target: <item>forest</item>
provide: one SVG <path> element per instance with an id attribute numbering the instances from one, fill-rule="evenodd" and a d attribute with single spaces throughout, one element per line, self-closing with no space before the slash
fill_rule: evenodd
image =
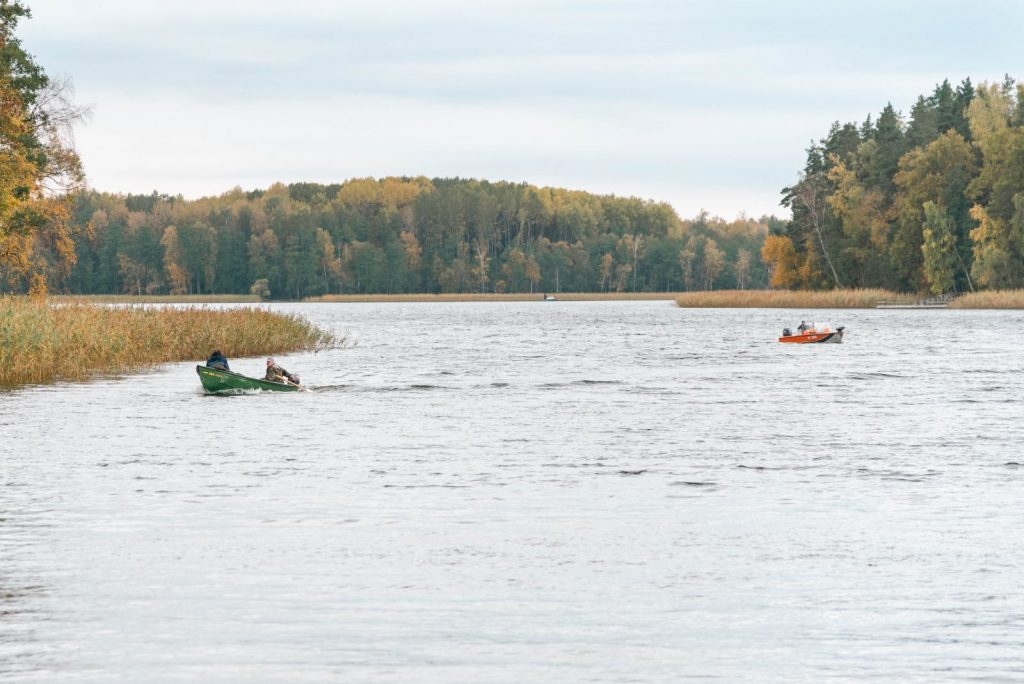
<path id="1" fill-rule="evenodd" d="M 771 231 L 760 252 L 770 271 L 770 287 L 803 289 L 878 288 L 899 292 L 956 293 L 988 289 L 1016 289 L 1024 287 L 1024 87 L 1008 76 L 1000 83 L 973 86 L 967 78 L 955 89 L 945 80 L 929 96 L 919 96 L 906 119 L 889 104 L 874 121 L 870 117 L 859 125 L 834 123 L 826 137 L 808 149 L 806 164 L 794 185 L 783 189 L 783 202 L 793 213 L 781 231 Z"/>
<path id="2" fill-rule="evenodd" d="M 833 123 L 827 135 L 807 149 L 806 163 L 791 186 L 780 188 L 780 203 L 791 215 L 726 220 L 705 214 L 682 220 L 668 203 L 498 180 L 412 177 L 353 178 L 329 184 L 299 182 L 256 189 L 233 188 L 218 196 L 187 200 L 180 196 L 100 193 L 89 188 L 70 133 L 86 112 L 70 101 L 68 83 L 51 80 L 16 38 L 15 27 L 31 12 L 17 0 L 0 0 L 0 292 L 40 294 L 254 294 L 263 298 L 293 299 L 332 294 L 588 292 L 671 292 L 700 290 L 878 288 L 896 292 L 947 293 L 1024 287 L 1024 87 L 1007 75 L 1001 83 L 972 85 L 968 78 L 954 89 L 947 80 L 917 99 L 906 118 L 890 104 L 861 123 Z"/>
<path id="3" fill-rule="evenodd" d="M 893 291 L 941 293 L 1024 287 L 1024 88 L 1008 77 L 1001 83 L 974 87 L 967 79 L 954 89 L 947 80 L 917 100 L 907 121 L 890 105 L 858 125 L 833 123 L 828 135 L 808 149 L 806 166 L 779 196 L 792 217 L 725 220 L 705 215 L 683 220 L 665 203 L 517 183 L 417 177 L 352 179 L 336 184 L 295 183 L 256 190 L 234 189 L 219 196 L 193 200 L 163 195 L 111 195 L 81 189 L 71 194 L 67 233 L 74 240 L 74 263 L 63 261 L 43 244 L 37 244 L 33 260 L 52 291 L 71 293 L 199 294 L 252 293 L 267 298 L 295 299 L 332 293 L 637 292 L 780 288 L 794 289 L 879 288 Z M 3 274 L 17 292 L 32 287 L 29 276 L 9 270 Z"/>
<path id="4" fill-rule="evenodd" d="M 264 297 L 295 299 L 326 294 L 589 292 L 658 291 L 766 287 L 767 273 L 758 253 L 775 219 L 722 221 L 704 215 L 682 222 L 668 204 L 515 183 L 421 178 L 354 179 L 335 185 L 300 183 L 253 191 L 233 190 L 218 197 L 189 201 L 161 195 L 123 196 L 85 192 L 75 194 L 72 213 L 77 257 L 71 268 L 49 270 L 52 290 L 71 293 L 190 294 L 252 293 Z"/>

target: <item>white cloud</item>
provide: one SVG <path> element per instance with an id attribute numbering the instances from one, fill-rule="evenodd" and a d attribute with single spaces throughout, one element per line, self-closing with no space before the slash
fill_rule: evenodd
<path id="1" fill-rule="evenodd" d="M 79 147 L 93 185 L 100 190 L 145 193 L 153 190 L 190 197 L 220 193 L 238 184 L 251 189 L 279 181 L 338 182 L 352 177 L 398 175 L 458 176 L 529 182 L 670 202 L 685 216 L 704 208 L 729 216 L 744 210 L 751 214 L 777 212 L 774 185 L 746 195 L 752 199 L 737 207 L 740 192 L 734 189 L 732 202 L 723 202 L 723 189 L 730 180 L 748 182 L 776 153 L 764 138 L 789 115 L 764 115 L 761 128 L 743 127 L 740 113 L 709 109 L 678 114 L 670 110 L 637 112 L 638 106 L 625 103 L 600 111 L 579 110 L 566 103 L 553 106 L 527 101 L 515 104 L 467 106 L 396 98 L 337 97 L 329 101 L 277 102 L 254 108 L 241 103 L 202 103 L 169 98 L 143 99 L 103 93 L 93 124 L 79 132 Z M 702 187 L 717 195 L 700 199 Z"/>

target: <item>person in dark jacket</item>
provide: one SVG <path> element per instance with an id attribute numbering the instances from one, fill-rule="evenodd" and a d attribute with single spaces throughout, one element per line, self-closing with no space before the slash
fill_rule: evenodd
<path id="1" fill-rule="evenodd" d="M 206 363 L 206 366 L 212 368 L 216 368 L 224 370 L 230 370 L 228 360 L 218 348 L 210 353 L 211 354 Z"/>

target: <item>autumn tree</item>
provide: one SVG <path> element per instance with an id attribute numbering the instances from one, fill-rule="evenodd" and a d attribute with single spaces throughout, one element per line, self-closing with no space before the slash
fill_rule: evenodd
<path id="1" fill-rule="evenodd" d="M 258 233 L 251 234 L 247 244 L 248 272 L 255 279 L 267 279 L 271 289 L 279 288 L 279 275 L 278 259 L 280 251 L 280 244 L 276 234 L 269 226 Z"/>
<path id="2" fill-rule="evenodd" d="M 332 282 L 340 281 L 341 271 L 341 264 L 332 239 L 330 233 L 322 228 L 316 228 L 316 242 L 317 268 L 318 272 L 323 278 L 323 288 L 325 292 L 330 293 Z"/>
<path id="3" fill-rule="evenodd" d="M 164 248 L 164 267 L 170 286 L 170 294 L 188 294 L 191 280 L 191 274 L 187 269 L 184 259 L 184 253 L 177 227 L 172 225 L 166 228 L 161 243 Z"/>
<path id="4" fill-rule="evenodd" d="M 835 122 L 826 138 L 808 148 L 806 162 L 796 184 L 783 189 L 782 205 L 792 209 L 792 218 L 778 234 L 791 238 L 795 258 L 799 261 L 800 285 L 804 287 L 828 287 L 830 282 L 834 287 L 844 287 L 834 259 L 842 250 L 842 228 L 828 201 L 835 189 L 830 172 L 837 164 L 851 165 L 856 158 L 864 158 L 863 164 L 866 168 L 876 153 L 878 143 L 872 139 L 874 125 L 869 121 L 859 130 L 851 124 L 841 126 Z"/>
<path id="5" fill-rule="evenodd" d="M 713 240 L 708 240 L 704 247 L 702 265 L 702 271 L 705 290 L 713 290 L 715 281 L 721 272 L 725 264 L 724 257 L 724 253 L 718 248 L 717 243 Z"/>
<path id="6" fill-rule="evenodd" d="M 1014 199 L 1015 210 L 1009 221 L 990 214 L 983 206 L 975 205 L 971 211 L 972 217 L 978 222 L 978 226 L 970 233 L 974 244 L 973 254 L 974 258 L 971 273 L 977 283 L 992 289 L 1008 289 L 1024 287 L 1024 194 L 1018 194 Z"/>
<path id="7" fill-rule="evenodd" d="M 975 223 L 969 213 L 970 206 L 966 196 L 966 190 L 977 169 L 975 153 L 970 144 L 955 130 L 949 130 L 924 147 L 911 150 L 900 161 L 895 183 L 899 191 L 894 200 L 895 224 L 889 249 L 893 262 L 904 275 L 906 284 L 915 289 L 922 289 L 932 280 L 925 272 L 923 245 L 925 239 L 923 233 L 926 222 L 925 207 L 929 202 L 934 206 L 930 249 L 938 245 L 937 240 L 948 244 L 953 251 L 948 257 L 963 263 L 970 255 L 969 234 Z M 948 289 L 970 289 L 968 267 L 954 269 L 964 277 Z M 940 221 L 937 214 L 939 206 L 946 217 Z"/>
<path id="8" fill-rule="evenodd" d="M 403 248 L 403 253 L 407 268 L 414 271 L 420 267 L 422 260 L 422 247 L 414 232 L 410 231 L 401 231 L 399 235 Z"/>
<path id="9" fill-rule="evenodd" d="M 930 291 L 934 294 L 941 294 L 952 291 L 955 283 L 955 273 L 956 265 L 955 244 L 950 226 L 951 220 L 943 207 L 932 202 L 926 202 L 924 206 L 925 220 L 923 227 L 923 242 L 922 247 L 924 267 L 924 274 L 928 282 Z"/>
<path id="10" fill-rule="evenodd" d="M 978 89 L 977 93 L 968 110 L 971 131 L 977 146 L 981 151 L 983 160 L 978 175 L 970 182 L 969 191 L 972 198 L 984 207 L 989 215 L 997 219 L 1008 220 L 1015 210 L 1014 196 L 1024 192 L 1024 122 L 1018 123 L 1018 118 L 1024 118 L 1024 102 L 1019 101 L 1017 92 L 1008 84 L 998 85 L 988 85 L 983 83 Z"/>
<path id="11" fill-rule="evenodd" d="M 146 265 L 132 259 L 123 253 L 119 253 L 118 258 L 123 286 L 122 291 L 127 294 L 141 295 L 146 284 L 147 272 Z"/>
<path id="12" fill-rule="evenodd" d="M 688 241 L 686 247 L 678 252 L 678 256 L 681 272 L 683 287 L 684 292 L 693 290 L 694 265 L 696 257 L 696 251 L 692 244 L 692 241 Z"/>
<path id="13" fill-rule="evenodd" d="M 605 253 L 600 260 L 600 291 L 606 291 L 610 281 L 614 265 L 614 258 L 611 253 Z"/>
<path id="14" fill-rule="evenodd" d="M 75 259 L 70 207 L 65 194 L 79 187 L 84 180 L 81 164 L 72 144 L 71 127 L 85 116 L 85 110 L 72 105 L 70 83 L 51 80 L 23 48 L 15 33 L 19 20 L 31 18 L 30 10 L 18 0 L 0 0 L 0 269 L 10 282 L 26 277 L 31 283 L 31 290 L 38 294 L 46 293 L 46 262 L 41 257 L 41 248 L 57 259 L 59 269 L 66 275 Z"/>
<path id="15" fill-rule="evenodd" d="M 880 189 L 867 186 L 857 176 L 856 172 L 841 160 L 837 160 L 828 175 L 835 188 L 827 200 L 842 228 L 845 244 L 840 253 L 841 265 L 844 271 L 852 276 L 855 283 L 861 287 L 876 285 L 887 277 L 884 267 L 886 261 L 878 257 L 886 251 L 890 229 L 885 195 Z"/>
<path id="16" fill-rule="evenodd" d="M 504 262 L 501 267 L 501 271 L 505 284 L 505 288 L 510 291 L 521 291 L 524 283 L 528 280 L 527 270 L 527 258 L 525 253 L 521 250 L 513 248 L 509 250 L 505 257 Z"/>
<path id="17" fill-rule="evenodd" d="M 790 288 L 797 284 L 800 278 L 798 271 L 799 261 L 792 240 L 786 236 L 770 235 L 766 237 L 761 252 L 761 257 L 769 271 L 769 287 Z"/>
<path id="18" fill-rule="evenodd" d="M 742 248 L 737 253 L 737 257 L 734 265 L 734 269 L 736 278 L 736 287 L 741 290 L 745 289 L 750 276 L 753 259 L 750 251 Z"/>
<path id="19" fill-rule="evenodd" d="M 473 243 L 473 265 L 471 268 L 471 277 L 479 286 L 479 291 L 482 293 L 486 292 L 486 286 L 489 280 L 488 269 L 490 261 L 486 245 L 478 240 Z"/>
<path id="20" fill-rule="evenodd" d="M 637 291 L 637 274 L 639 270 L 639 264 L 640 258 L 643 254 L 643 249 L 644 242 L 643 235 L 631 235 L 627 234 L 623 238 L 630 254 L 633 277 L 633 291 Z"/>
<path id="21" fill-rule="evenodd" d="M 541 281 L 545 290 L 558 292 L 562 291 L 562 282 L 563 274 L 567 274 L 570 270 L 571 254 L 571 247 L 563 241 L 551 242 L 547 237 L 542 237 L 537 242 L 537 260 L 542 276 Z"/>
<path id="22" fill-rule="evenodd" d="M 583 291 L 589 287 L 589 282 L 588 280 L 591 276 L 591 271 L 588 251 L 583 241 L 579 240 L 568 247 L 568 263 L 571 286 L 574 291 Z"/>
<path id="23" fill-rule="evenodd" d="M 828 216 L 828 200 L 830 189 L 827 179 L 827 170 L 804 174 L 797 184 L 787 190 L 786 202 L 794 209 L 794 223 L 800 226 L 805 236 L 804 244 L 809 252 L 803 266 L 809 279 L 815 277 L 817 269 L 813 266 L 817 260 L 815 253 L 817 247 L 820 251 L 819 255 L 827 265 L 836 288 L 843 286 L 830 254 L 831 243 Z"/>
<path id="24" fill-rule="evenodd" d="M 630 274 L 633 270 L 632 264 L 628 263 L 619 263 L 615 268 L 613 284 L 615 292 L 624 292 Z"/>

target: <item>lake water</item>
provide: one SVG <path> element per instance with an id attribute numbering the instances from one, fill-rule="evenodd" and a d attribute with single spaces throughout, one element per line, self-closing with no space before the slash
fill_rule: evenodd
<path id="1" fill-rule="evenodd" d="M 1024 356 L 1019 349 L 1022 312 L 690 310 L 666 302 L 539 302 L 274 305 L 348 337 L 344 348 L 277 358 L 317 392 L 219 397 L 203 395 L 191 361 L 135 375 L 0 393 L 0 680 L 42 682 L 669 682 L 691 679 L 727 681 L 1019 681 L 1024 679 L 1024 453 Z M 842 345 L 779 345 L 776 337 L 804 317 L 847 326 Z M 260 375 L 262 359 L 231 359 L 233 370 Z"/>

